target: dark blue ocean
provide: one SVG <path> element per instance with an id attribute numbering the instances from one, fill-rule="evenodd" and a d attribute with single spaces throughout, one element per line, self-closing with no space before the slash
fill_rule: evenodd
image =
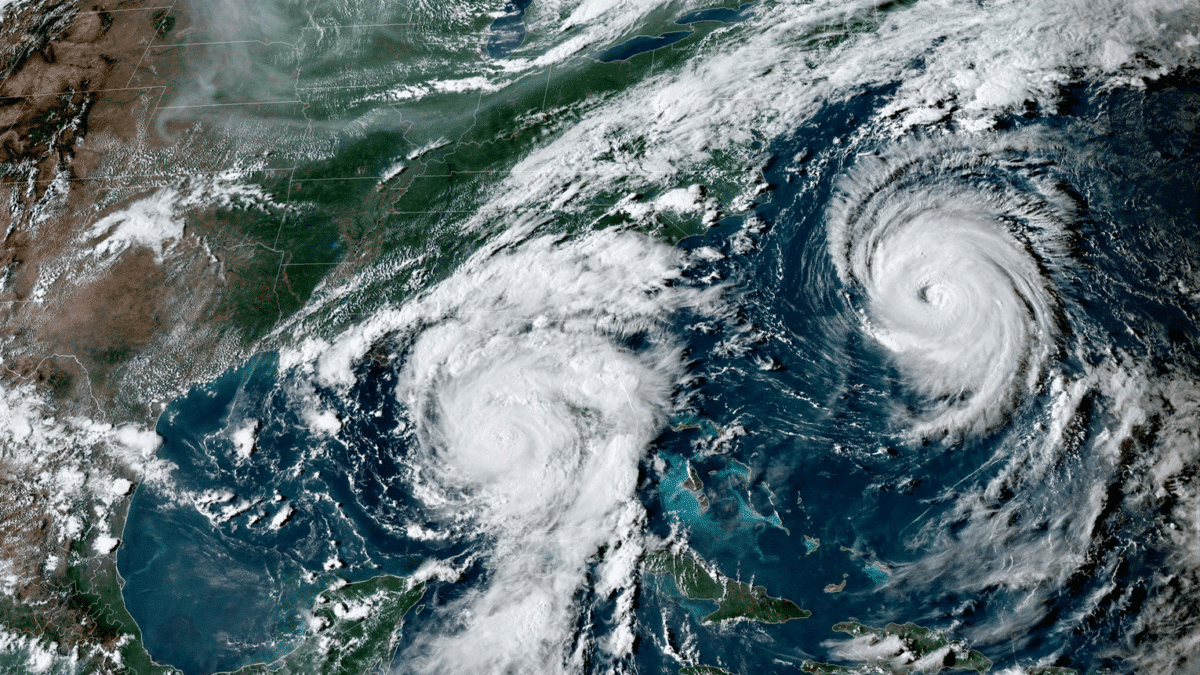
<path id="1" fill-rule="evenodd" d="M 853 290 L 842 287 L 829 252 L 825 216 L 838 181 L 861 157 L 884 151 L 893 140 L 870 132 L 888 92 L 883 89 L 832 105 L 790 136 L 763 148 L 767 191 L 750 214 L 726 218 L 708 232 L 678 244 L 692 251 L 709 246 L 723 255 L 687 272 L 694 281 L 714 274 L 727 284 L 732 316 L 709 335 L 688 329 L 695 317 L 677 316 L 673 328 L 685 343 L 689 377 L 676 393 L 678 412 L 646 452 L 638 491 L 653 533 L 664 536 L 682 527 L 693 551 L 731 577 L 747 580 L 812 612 L 811 618 L 775 625 L 700 626 L 699 618 L 716 607 L 679 599 L 671 584 L 644 582 L 637 601 L 639 640 L 632 668 L 641 673 L 675 673 L 680 666 L 660 645 L 683 649 L 686 635 L 694 633 L 701 662 L 739 673 L 793 672 L 803 660 L 834 661 L 831 625 L 852 617 L 871 625 L 912 621 L 967 641 L 1001 667 L 1051 662 L 1085 672 L 1128 670 L 1114 645 L 1128 640 L 1143 600 L 1156 594 L 1154 570 L 1166 564 L 1153 509 L 1124 499 L 1124 478 L 1097 472 L 1089 449 L 1114 417 L 1102 395 L 1074 417 L 1076 446 L 1060 456 L 1045 482 L 1025 481 L 1008 460 L 1037 439 L 1053 398 L 1044 388 L 1024 393 L 998 429 L 966 438 L 913 440 L 898 423 L 897 411 L 921 409 L 887 352 L 862 331 Z M 171 404 L 156 427 L 164 442 L 159 456 L 177 466 L 170 485 L 142 484 L 134 498 L 118 557 L 126 603 L 154 659 L 202 675 L 280 657 L 305 634 L 304 612 L 334 577 L 354 581 L 382 574 L 410 574 L 428 557 L 447 559 L 486 547 L 487 541 L 429 541 L 406 536 L 410 524 L 426 525 L 420 505 L 407 490 L 404 460 L 415 440 L 400 423 L 394 391 L 404 354 L 382 353 L 357 364 L 358 383 L 348 398 L 312 391 L 343 425 L 337 438 L 313 433 L 300 416 L 296 375 L 279 371 L 274 354 L 262 354 Z M 1165 80 L 1145 90 L 1098 91 L 1077 84 L 1059 111 L 1031 110 L 1002 119 L 994 135 L 1040 127 L 1082 161 L 1044 167 L 1079 204 L 1068 238 L 1070 267 L 1044 271 L 1059 300 L 1062 328 L 1052 369 L 1064 378 L 1077 377 L 1119 352 L 1152 372 L 1175 368 L 1199 373 L 1200 321 L 1169 291 L 1166 277 L 1194 251 L 1200 207 L 1197 117 L 1178 114 L 1200 100 L 1196 83 Z M 999 584 L 971 591 L 906 574 L 938 555 L 948 579 L 997 566 L 1009 552 L 1021 552 L 1056 509 L 1068 509 L 1100 480 L 1108 500 L 1095 523 L 1091 556 L 1062 586 L 1031 595 Z M 954 514 L 965 496 L 991 501 L 1008 519 L 990 551 L 953 542 L 976 522 Z M 431 582 L 424 612 L 405 618 L 405 636 L 441 626 L 438 606 L 488 576 L 478 568 L 456 583 Z M 1017 636 L 998 629 L 1025 602 L 1037 603 L 1039 619 Z M 513 3 L 506 34 L 494 36 L 488 51 L 515 48 L 522 3 Z M 257 431 L 254 453 L 239 459 L 229 431 L 249 426 Z M 683 486 L 689 461 L 704 483 L 707 510 Z M 578 602 L 603 618 L 614 601 L 585 589 Z M 1010 491 L 985 495 L 985 487 L 1005 470 L 1015 475 Z M 1153 452 L 1155 431 L 1148 428 L 1129 452 Z M 182 496 L 210 492 L 207 516 Z M 1147 542 L 1136 554 L 1116 553 L 1127 540 Z M 276 529 L 270 521 L 287 508 L 292 516 Z M 846 580 L 845 591 L 827 594 L 824 587 Z M 743 349 L 723 348 L 735 332 Z"/>

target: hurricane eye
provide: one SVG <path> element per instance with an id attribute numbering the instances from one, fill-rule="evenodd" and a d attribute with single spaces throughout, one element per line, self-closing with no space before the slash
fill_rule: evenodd
<path id="1" fill-rule="evenodd" d="M 1008 188 L 981 188 L 980 169 L 972 164 L 972 155 L 941 141 L 930 140 L 893 149 L 890 154 L 866 158 L 845 178 L 828 217 L 830 250 L 842 282 L 865 298 L 864 329 L 890 352 L 908 387 L 925 403 L 924 421 L 911 431 L 917 436 L 978 434 L 998 426 L 1023 395 L 1031 377 L 1036 380 L 1058 336 L 1055 314 L 1059 303 L 1054 283 L 1044 273 L 1045 265 L 1063 254 L 1058 243 L 1071 214 L 1056 206 L 1063 202 L 1056 194 L 1030 192 L 1019 166 L 998 168 L 988 181 Z"/>

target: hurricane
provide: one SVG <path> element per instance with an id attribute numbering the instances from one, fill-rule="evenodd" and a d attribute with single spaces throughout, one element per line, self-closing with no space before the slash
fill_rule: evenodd
<path id="1" fill-rule="evenodd" d="M 0 670 L 59 675 L 629 675 L 994 673 L 998 675 L 1172 675 L 1200 672 L 1200 12 L 1197 0 L 238 0 L 0 0 L 0 609 Z"/>
<path id="2" fill-rule="evenodd" d="M 393 347 L 403 364 L 394 393 L 412 424 L 413 445 L 401 457 L 412 469 L 410 488 L 432 526 L 456 537 L 482 537 L 491 542 L 478 562 L 486 569 L 486 584 L 451 602 L 446 622 L 435 632 L 417 635 L 403 653 L 398 672 L 577 672 L 587 661 L 624 660 L 632 647 L 635 566 L 643 550 L 645 511 L 634 497 L 639 484 L 639 467 L 673 407 L 674 393 L 684 375 L 678 340 L 665 329 L 672 316 L 684 310 L 698 311 L 712 303 L 716 289 L 691 286 L 681 278 L 687 260 L 676 251 L 632 234 L 603 234 L 568 244 L 542 237 L 468 267 L 474 271 L 445 281 L 413 308 L 389 318 L 387 312 L 335 342 L 317 370 L 328 384 L 347 374 L 338 364 L 363 355 L 344 349 L 369 334 Z M 611 620 L 620 628 L 598 645 L 592 635 L 570 631 L 583 611 L 575 599 L 582 591 L 616 599 Z"/>
<path id="3" fill-rule="evenodd" d="M 828 214 L 829 246 L 840 279 L 855 302 L 864 330 L 890 354 L 921 407 L 909 431 L 915 435 L 981 433 L 999 425 L 1028 392 L 1037 390 L 1047 364 L 1058 352 L 1062 334 L 1059 296 L 1049 272 L 1068 263 L 1067 240 L 1080 213 L 1066 185 L 1048 172 L 1052 161 L 1028 139 L 1006 137 L 980 142 L 934 139 L 913 142 L 861 159 L 839 183 Z"/>
<path id="4" fill-rule="evenodd" d="M 881 145 L 859 155 L 836 181 L 826 218 L 828 250 L 845 310 L 897 375 L 900 403 L 881 402 L 899 439 L 945 452 L 966 450 L 977 457 L 978 468 L 928 499 L 931 521 L 918 517 L 903 525 L 905 546 L 921 553 L 892 570 L 890 593 L 925 598 L 955 620 L 971 624 L 975 643 L 1002 642 L 1017 650 L 1033 648 L 1042 627 L 1052 625 L 1097 658 L 1145 673 L 1186 672 L 1196 662 L 1193 604 L 1180 594 L 1196 586 L 1199 568 L 1190 560 L 1197 498 L 1192 478 L 1197 410 L 1193 359 L 1131 329 L 1134 341 L 1114 348 L 1113 330 L 1149 324 L 1129 246 L 1183 225 L 1167 216 L 1109 250 L 1103 242 L 1113 225 L 1115 191 L 1086 166 L 1092 154 L 1064 155 L 1060 132 L 1033 129 L 981 138 L 919 138 Z M 894 648 L 862 636 L 842 645 L 846 659 L 901 669 Z M 1145 264 L 1177 265 L 1169 248 L 1148 253 Z M 1113 298 L 1111 311 L 1096 310 L 1097 296 Z"/>

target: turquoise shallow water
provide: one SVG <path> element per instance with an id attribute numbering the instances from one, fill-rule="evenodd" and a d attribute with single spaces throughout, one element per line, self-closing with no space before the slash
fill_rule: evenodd
<path id="1" fill-rule="evenodd" d="M 748 675 L 810 659 L 838 661 L 830 625 L 854 617 L 871 625 L 909 621 L 954 631 L 1002 667 L 1052 661 L 1086 672 L 1126 666 L 1108 645 L 1122 642 L 1162 588 L 1154 573 L 1169 555 L 1158 517 L 1164 502 L 1128 497 L 1129 457 L 1109 468 L 1096 449 L 1120 412 L 1111 393 L 1097 388 L 1068 420 L 1072 430 L 1046 469 L 1022 454 L 1045 438 L 1054 397 L 1043 381 L 1017 394 L 1000 427 L 963 438 L 913 439 L 902 422 L 937 404 L 913 393 L 889 352 L 863 330 L 858 314 L 871 304 L 840 280 L 830 255 L 826 222 L 837 179 L 863 157 L 887 149 L 855 131 L 872 120 L 887 89 L 826 109 L 813 123 L 769 147 L 769 202 L 679 244 L 684 250 L 716 249 L 688 278 L 712 274 L 728 283 L 729 316 L 710 334 L 688 329 L 693 317 L 677 316 L 670 328 L 686 345 L 689 380 L 674 394 L 680 410 L 645 451 L 638 490 L 651 534 L 684 533 L 693 550 L 728 576 L 750 580 L 814 613 L 811 618 L 776 626 L 741 624 L 714 630 L 697 625 L 710 606 L 682 601 L 670 583 L 648 584 L 637 598 L 639 647 L 630 659 L 640 672 L 673 672 L 687 633 L 698 659 Z M 135 498 L 118 558 L 127 606 L 144 631 L 150 655 L 191 675 L 203 675 L 281 656 L 304 632 L 303 611 L 331 580 L 412 573 L 424 559 L 488 552 L 489 536 L 432 540 L 412 536 L 409 527 L 429 525 L 406 462 L 416 443 L 393 391 L 406 354 L 401 350 L 355 364 L 358 381 L 347 398 L 322 390 L 298 393 L 294 374 L 279 372 L 274 355 L 262 355 L 174 402 L 160 421 L 161 457 L 177 465 L 170 485 L 143 484 Z M 1148 92 L 1077 89 L 1073 111 L 1050 122 L 1015 115 L 1001 121 L 1013 133 L 1040 126 L 1062 144 L 1085 144 L 1107 163 L 1040 165 L 1029 175 L 1049 176 L 1082 205 L 1065 238 L 1072 267 L 1040 269 L 1060 308 L 1052 371 L 1077 379 L 1120 352 L 1151 370 L 1197 371 L 1197 319 L 1147 277 L 1149 269 L 1174 262 L 1162 242 L 1195 236 L 1195 132 L 1169 113 L 1195 86 L 1179 81 Z M 1076 556 L 1089 556 L 1056 584 L 1030 588 L 976 579 L 999 578 L 1010 556 Z M 428 610 L 406 622 L 404 641 L 453 620 L 438 613 L 445 600 L 487 584 L 487 573 L 476 570 L 455 583 L 433 582 Z M 315 434 L 302 415 L 307 400 L 318 400 L 341 421 L 337 437 Z M 1035 542 L 1056 537 L 1059 529 L 1092 531 L 1081 547 L 1038 549 Z M 1149 424 L 1128 440 L 1131 455 L 1157 453 L 1160 431 Z M 576 602 L 603 618 L 616 601 L 585 587 Z M 966 185 L 1002 191 L 993 165 L 961 177 Z M 239 459 L 231 434 L 254 427 L 255 451 Z M 703 484 L 707 508 L 684 486 L 689 461 Z M 1114 120 L 1104 135 L 1084 123 L 1101 114 Z M 1103 504 L 1093 513 L 1075 507 L 1097 493 Z M 743 349 L 728 349 L 728 338 L 749 333 Z M 762 230 L 745 236 L 748 217 L 762 220 Z M 1134 556 L 1124 554 L 1130 541 L 1147 542 Z M 269 523 L 289 508 L 292 514 L 273 529 Z M 616 629 L 597 617 L 599 636 Z M 1122 176 L 1140 169 L 1136 188 Z M 846 579 L 843 593 L 823 590 Z"/>

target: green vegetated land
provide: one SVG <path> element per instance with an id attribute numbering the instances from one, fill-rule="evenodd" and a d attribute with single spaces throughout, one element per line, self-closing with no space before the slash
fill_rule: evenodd
<path id="1" fill-rule="evenodd" d="M 741 620 L 775 624 L 808 617 L 812 614 L 788 600 L 768 596 L 764 588 L 709 573 L 692 554 L 657 551 L 649 554 L 645 559 L 646 573 L 672 576 L 681 595 L 692 600 L 709 600 L 717 603 L 718 609 L 701 620 L 707 624 Z"/>
<path id="2" fill-rule="evenodd" d="M 173 668 L 153 663 L 143 644 L 141 631 L 127 611 L 122 597 L 114 563 L 110 560 L 99 558 L 83 558 L 88 553 L 90 542 L 79 540 L 71 544 L 72 553 L 82 558 L 83 562 L 69 567 L 63 578 L 55 581 L 53 586 L 67 606 L 82 614 L 88 629 L 87 636 L 101 643 L 119 642 L 124 634 L 132 637 L 120 649 L 120 661 L 127 672 L 143 675 L 168 675 L 175 672 Z M 40 630 L 47 641 L 59 641 L 60 627 L 51 621 L 26 630 Z M 102 661 L 91 663 L 97 667 Z M 103 673 L 102 667 L 96 669 Z"/>
<path id="3" fill-rule="evenodd" d="M 689 666 L 683 668 L 678 671 L 679 675 L 735 675 L 723 669 L 711 666 Z"/>
<path id="4" fill-rule="evenodd" d="M 287 655 L 270 664 L 252 664 L 241 669 L 233 675 L 361 675 L 379 670 L 389 664 L 396 648 L 401 620 L 407 612 L 421 600 L 425 591 L 424 584 L 411 585 L 407 578 L 385 575 L 321 593 L 315 601 L 309 632 L 299 646 Z"/>
<path id="5" fill-rule="evenodd" d="M 883 628 L 874 628 L 855 621 L 834 624 L 833 630 L 846 633 L 856 638 L 867 638 L 873 646 L 893 636 L 900 639 L 895 652 L 876 662 L 854 666 L 844 666 L 807 661 L 802 664 L 801 671 L 815 675 L 860 675 L 868 673 L 906 675 L 910 673 L 921 673 L 932 675 L 943 670 L 973 671 L 981 675 L 990 671 L 994 663 L 980 652 L 968 649 L 964 642 L 949 640 L 940 632 L 910 623 L 903 624 L 889 623 Z M 1033 667 L 1025 670 L 1030 675 L 1079 675 L 1071 669 L 1055 667 Z M 944 652 L 939 660 L 929 663 L 924 660 L 932 655 L 936 658 L 937 652 Z"/>
<path id="6" fill-rule="evenodd" d="M 371 53 L 359 54 L 361 77 L 350 88 L 298 89 L 297 124 L 315 123 L 345 132 L 321 140 L 322 153 L 306 156 L 315 142 L 307 138 L 293 169 L 283 159 L 254 178 L 280 207 L 258 210 L 239 208 L 217 209 L 210 237 L 229 232 L 224 258 L 233 279 L 221 307 L 249 342 L 268 333 L 276 323 L 300 309 L 330 272 L 344 274 L 389 257 L 415 260 L 368 281 L 356 296 L 403 303 L 413 293 L 447 277 L 485 241 L 512 224 L 510 206 L 490 217 L 482 210 L 515 165 L 618 97 L 658 74 L 683 67 L 701 44 L 718 44 L 738 29 L 714 20 L 676 25 L 680 8 L 673 4 L 650 13 L 637 28 L 608 47 L 635 36 L 691 30 L 683 41 L 611 64 L 583 57 L 514 78 L 498 91 L 435 91 L 395 106 L 378 106 L 375 96 L 363 96 L 357 85 L 385 97 L 391 84 L 370 85 L 376 68 L 389 68 Z M 761 148 L 715 149 L 706 165 L 683 170 L 666 185 L 624 179 L 597 194 L 566 200 L 541 229 L 565 234 L 609 227 L 633 227 L 673 243 L 708 230 L 703 210 L 676 212 L 669 209 L 635 217 L 619 204 L 626 200 L 645 206 L 670 189 L 697 184 L 725 216 L 738 196 L 746 193 L 766 158 Z M 437 39 L 423 32 L 387 30 L 388 60 L 409 59 L 420 67 L 409 75 L 411 86 L 463 77 L 460 66 L 477 58 L 460 47 L 485 30 L 494 17 L 482 13 L 471 24 L 432 29 Z M 643 159 L 649 139 L 631 133 L 595 161 L 617 166 Z M 328 56 L 299 62 L 303 78 L 321 81 L 320 67 L 345 65 L 336 40 L 314 49 Z M 737 9 L 743 0 L 724 0 L 713 5 Z M 462 223 L 479 214 L 482 223 L 463 229 Z"/>
<path id="7" fill-rule="evenodd" d="M 889 655 L 884 672 L 899 673 L 913 673 L 917 672 L 936 673 L 944 669 L 953 670 L 974 671 L 982 675 L 991 669 L 993 662 L 978 651 L 969 650 L 963 642 L 949 641 L 942 633 L 910 623 L 902 624 L 889 623 L 883 629 L 870 627 L 855 621 L 836 623 L 832 630 L 845 633 L 857 638 L 867 637 L 872 645 L 894 636 L 899 638 L 900 643 L 894 655 Z M 847 667 L 806 661 L 801 667 L 804 672 L 825 675 L 862 672 L 861 667 Z M 945 652 L 940 661 L 932 665 L 922 661 L 939 650 Z M 897 665 L 896 660 L 905 653 L 904 664 Z M 881 664 L 869 664 L 877 670 Z"/>

